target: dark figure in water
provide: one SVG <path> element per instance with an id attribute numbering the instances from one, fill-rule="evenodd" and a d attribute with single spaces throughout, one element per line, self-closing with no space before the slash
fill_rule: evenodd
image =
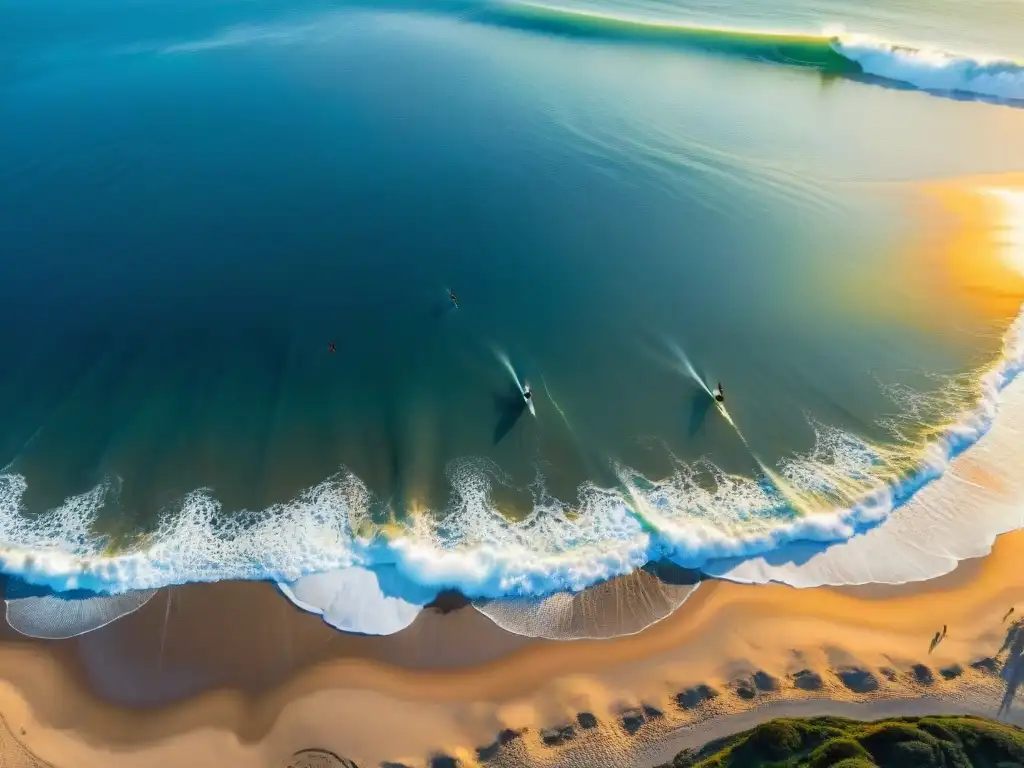
<path id="1" fill-rule="evenodd" d="M 455 307 L 458 308 L 458 297 L 449 289 L 448 291 L 450 299 Z"/>
<path id="2" fill-rule="evenodd" d="M 332 340 L 330 343 L 329 341 L 329 352 L 333 354 L 336 351 L 335 344 Z"/>
<path id="3" fill-rule="evenodd" d="M 526 384 L 523 391 L 523 395 L 526 400 L 530 400 L 532 396 L 532 392 L 528 384 Z"/>
<path id="4" fill-rule="evenodd" d="M 724 402 L 724 393 L 723 388 L 721 382 L 718 382 L 717 386 L 714 392 L 714 397 L 716 401 L 720 403 Z"/>

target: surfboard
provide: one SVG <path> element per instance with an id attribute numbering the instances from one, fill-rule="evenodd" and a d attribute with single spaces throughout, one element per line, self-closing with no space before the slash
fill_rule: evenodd
<path id="1" fill-rule="evenodd" d="M 526 404 L 532 415 L 535 417 L 536 413 L 533 401 L 533 397 L 529 398 L 525 398 L 525 391 L 523 397 Z"/>
<path id="2" fill-rule="evenodd" d="M 536 418 L 536 413 L 532 396 L 529 400 L 525 396 L 525 384 L 521 383 L 508 357 L 503 353 L 496 349 L 495 353 L 498 359 L 508 372 L 523 396 L 523 398 L 532 415 Z"/>

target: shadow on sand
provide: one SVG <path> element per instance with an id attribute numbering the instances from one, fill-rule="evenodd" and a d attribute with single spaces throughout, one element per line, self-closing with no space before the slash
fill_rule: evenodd
<path id="1" fill-rule="evenodd" d="M 1024 619 L 1018 621 L 1010 628 L 1001 650 L 1007 652 L 1001 674 L 1006 684 L 1004 694 L 998 712 L 1000 717 L 1008 713 L 1013 703 L 1018 689 L 1024 681 Z"/>
<path id="2" fill-rule="evenodd" d="M 507 436 L 527 408 L 527 404 L 522 393 L 516 386 L 512 386 L 507 394 L 495 395 L 494 400 L 496 410 L 499 416 L 499 420 L 494 430 L 492 442 L 496 445 Z"/>

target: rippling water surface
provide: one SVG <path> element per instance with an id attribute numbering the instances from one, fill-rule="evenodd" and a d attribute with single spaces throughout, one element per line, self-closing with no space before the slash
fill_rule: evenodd
<path id="1" fill-rule="evenodd" d="M 808 516 L 851 509 L 884 483 L 910 496 L 924 445 L 987 395 L 976 373 L 1000 361 L 1019 303 L 986 310 L 943 287 L 951 279 L 920 190 L 927 181 L 1024 169 L 1024 78 L 1020 4 L 923 2 L 722 4 L 585 2 L 552 7 L 481 3 L 53 2 L 0 1 L 0 230 L 3 234 L 0 322 L 0 499 L 6 568 L 48 583 L 114 590 L 200 579 L 286 577 L 355 563 L 394 562 L 435 582 L 490 596 L 583 586 L 665 555 L 691 567 L 711 556 L 768 550 L 784 538 L 849 536 L 849 518 Z M 728 395 L 723 413 L 707 394 L 718 380 Z M 536 393 L 530 410 L 520 395 L 521 381 Z"/>

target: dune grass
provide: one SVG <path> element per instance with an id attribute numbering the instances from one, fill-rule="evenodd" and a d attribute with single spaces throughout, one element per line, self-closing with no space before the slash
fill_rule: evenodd
<path id="1" fill-rule="evenodd" d="M 1021 768 L 1024 764 L 1024 729 L 980 718 L 935 716 L 931 717 L 890 719 L 869 723 L 834 717 L 776 719 L 749 730 L 708 744 L 698 750 L 686 750 L 662 768 Z"/>

